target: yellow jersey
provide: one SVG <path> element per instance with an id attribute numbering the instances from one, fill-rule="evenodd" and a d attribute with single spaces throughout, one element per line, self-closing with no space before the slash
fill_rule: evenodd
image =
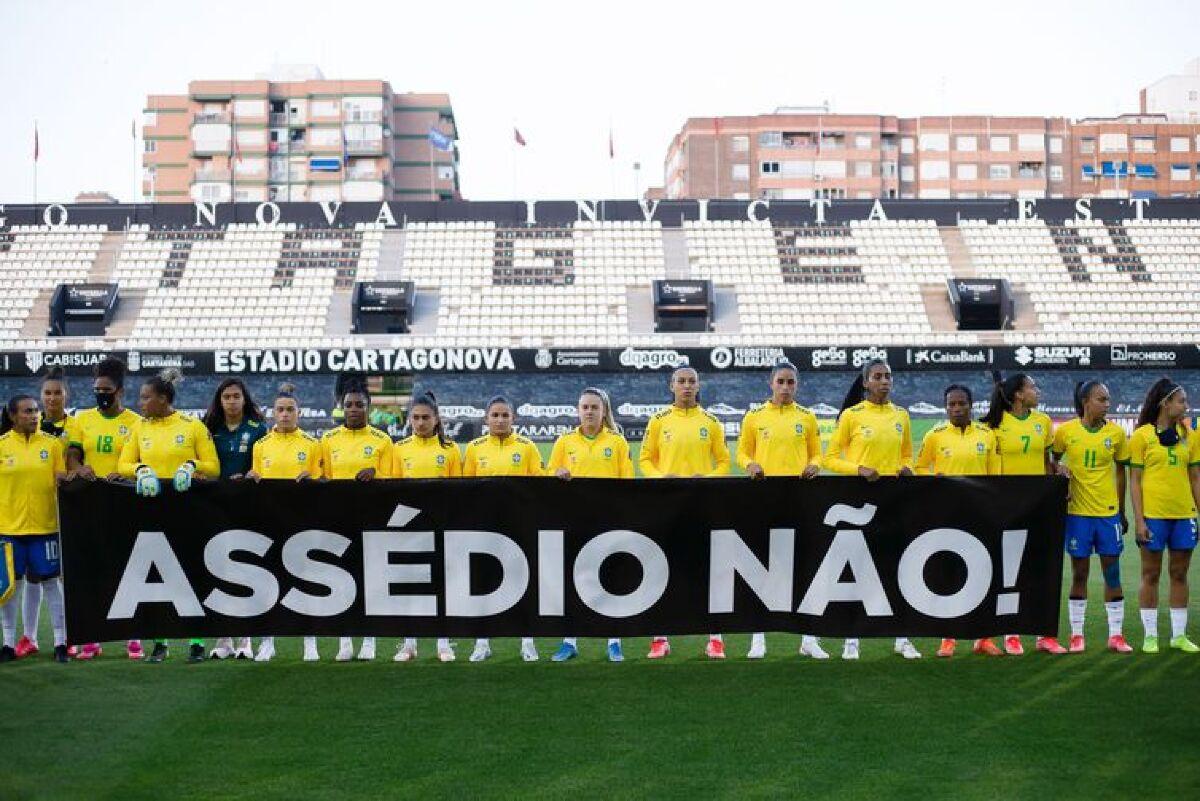
<path id="1" fill-rule="evenodd" d="M 1046 475 L 1045 456 L 1053 447 L 1053 423 L 1047 414 L 1036 410 L 1030 410 L 1020 419 L 1008 411 L 1004 412 L 999 427 L 994 429 L 997 450 L 1001 461 L 1001 475 Z"/>
<path id="2" fill-rule="evenodd" d="M 972 421 L 963 430 L 947 421 L 937 425 L 925 435 L 916 465 L 918 473 L 929 475 L 964 476 L 997 475 L 1001 473 L 1000 456 L 996 448 L 994 431 L 984 424 Z"/>
<path id="3" fill-rule="evenodd" d="M 502 438 L 487 434 L 468 443 L 463 460 L 462 476 L 467 477 L 510 476 L 544 476 L 540 454 L 532 441 L 522 435 L 512 434 Z"/>
<path id="4" fill-rule="evenodd" d="M 1141 480 L 1143 514 L 1148 519 L 1192 519 L 1197 517 L 1197 510 L 1191 488 L 1189 467 L 1200 466 L 1200 434 L 1179 425 L 1180 442 L 1168 448 L 1159 443 L 1155 424 L 1147 424 L 1136 429 L 1129 439 L 1130 465 L 1142 471 Z"/>
<path id="5" fill-rule="evenodd" d="M 623 435 L 603 427 L 595 437 L 587 437 L 578 427 L 573 431 L 562 435 L 556 440 L 550 456 L 547 474 L 552 475 L 560 468 L 566 468 L 573 477 L 596 478 L 632 478 L 634 474 L 628 443 Z"/>
<path id="6" fill-rule="evenodd" d="M 140 415 L 126 408 L 114 416 L 106 416 L 97 408 L 80 411 L 68 419 L 65 428 L 65 437 L 68 445 L 78 447 L 83 453 L 83 462 L 92 468 L 96 475 L 102 477 L 118 472 L 120 454 L 132 435 L 136 423 L 141 419 Z"/>
<path id="7" fill-rule="evenodd" d="M 211 433 L 201 421 L 188 415 L 176 411 L 164 418 L 141 418 L 135 422 L 129 440 L 121 450 L 118 463 L 118 471 L 124 478 L 133 478 L 141 465 L 149 466 L 159 478 L 171 477 L 183 463 L 193 461 L 197 473 L 214 479 L 220 476 L 220 465 Z"/>
<path id="8" fill-rule="evenodd" d="M 448 440 L 443 447 L 437 436 L 421 437 L 414 434 L 399 441 L 393 446 L 393 467 L 392 474 L 394 478 L 451 478 L 463 476 L 462 458 L 457 444 Z"/>
<path id="9" fill-rule="evenodd" d="M 38 422 L 40 430 L 53 436 L 62 437 L 66 437 L 66 429 L 72 416 L 67 414 L 58 421 L 50 421 L 46 419 L 43 412 L 39 412 Z"/>
<path id="10" fill-rule="evenodd" d="M 10 536 L 51 534 L 58 531 L 56 474 L 65 472 L 65 443 L 59 438 L 39 430 L 28 436 L 11 430 L 0 436 L 0 535 Z"/>
<path id="11" fill-rule="evenodd" d="M 1123 429 L 1109 420 L 1094 430 L 1087 429 L 1080 419 L 1076 418 L 1059 426 L 1055 432 L 1053 449 L 1055 454 L 1064 459 L 1070 471 L 1070 494 L 1067 512 L 1073 515 L 1093 517 L 1110 517 L 1119 513 L 1121 507 L 1117 497 L 1113 466 L 1129 462 L 1129 445 Z"/>
<path id="12" fill-rule="evenodd" d="M 349 429 L 342 425 L 325 433 L 321 441 L 321 458 L 324 476 L 329 479 L 340 480 L 354 479 L 361 470 L 374 468 L 376 478 L 390 478 L 392 467 L 392 441 L 385 432 L 368 425 L 358 429 Z"/>
<path id="13" fill-rule="evenodd" d="M 760 464 L 766 476 L 799 476 L 809 464 L 820 466 L 821 446 L 817 420 L 811 411 L 794 403 L 783 405 L 767 402 L 748 411 L 743 420 L 737 447 L 737 463 L 744 471 L 751 462 Z"/>
<path id="14" fill-rule="evenodd" d="M 882 475 L 897 475 L 902 467 L 912 468 L 911 424 L 908 411 L 889 402 L 882 405 L 864 401 L 841 412 L 823 461 L 824 466 L 832 472 L 844 475 L 857 475 L 860 466 L 873 469 Z"/>
<path id="15" fill-rule="evenodd" d="M 252 471 L 266 479 L 295 479 L 304 474 L 317 478 L 322 477 L 321 444 L 316 438 L 298 429 L 286 433 L 273 429 L 256 441 L 252 448 Z"/>
<path id="16" fill-rule="evenodd" d="M 699 406 L 686 409 L 671 405 L 653 415 L 648 423 L 639 455 L 639 467 L 645 477 L 662 477 L 666 475 L 689 477 L 699 474 L 708 477 L 729 475 L 731 460 L 725 438 L 724 428 L 718 419 Z"/>

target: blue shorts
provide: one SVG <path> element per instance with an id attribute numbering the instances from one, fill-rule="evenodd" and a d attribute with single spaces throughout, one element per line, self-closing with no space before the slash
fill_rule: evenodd
<path id="1" fill-rule="evenodd" d="M 1073 558 L 1088 558 L 1093 552 L 1101 556 L 1119 556 L 1123 549 L 1123 527 L 1120 514 L 1104 517 L 1094 517 L 1068 514 L 1066 518 L 1065 539 L 1066 552 Z"/>
<path id="2" fill-rule="evenodd" d="M 58 576 L 61 570 L 59 537 L 57 533 L 44 535 L 0 536 L 0 540 L 12 544 L 14 571 L 14 578 L 19 579 L 29 577 L 40 580 Z"/>
<path id="3" fill-rule="evenodd" d="M 1183 551 L 1195 549 L 1197 542 L 1197 523 L 1195 519 L 1156 519 L 1146 518 L 1146 524 L 1150 534 L 1150 540 L 1144 546 L 1147 551 L 1160 552 L 1166 548 L 1172 551 Z"/>

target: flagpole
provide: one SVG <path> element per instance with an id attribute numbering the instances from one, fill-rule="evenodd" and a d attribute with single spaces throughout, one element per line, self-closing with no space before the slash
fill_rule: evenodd
<path id="1" fill-rule="evenodd" d="M 512 195 L 514 200 L 519 199 L 518 188 L 518 166 L 517 162 L 518 156 L 518 143 L 516 139 L 516 134 L 517 130 L 514 117 L 513 122 L 513 137 L 510 146 L 512 150 Z"/>
<path id="2" fill-rule="evenodd" d="M 432 140 L 427 136 L 427 143 L 429 158 L 430 184 L 431 200 L 437 201 L 437 197 L 435 188 L 434 167 L 434 154 Z"/>
<path id="3" fill-rule="evenodd" d="M 136 126 L 136 117 L 131 123 L 131 134 L 132 144 L 134 151 L 133 174 L 133 192 L 131 196 L 131 202 L 135 204 L 139 201 L 141 193 L 140 188 L 139 175 L 140 171 L 139 166 Z"/>
<path id="4" fill-rule="evenodd" d="M 40 145 L 38 131 L 38 124 L 35 118 L 35 141 L 33 165 L 33 205 L 37 206 L 38 198 L 38 165 Z"/>

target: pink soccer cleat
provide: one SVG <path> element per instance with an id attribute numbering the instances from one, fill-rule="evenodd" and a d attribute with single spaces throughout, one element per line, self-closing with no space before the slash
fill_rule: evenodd
<path id="1" fill-rule="evenodd" d="M 141 660 L 144 658 L 145 654 L 140 640 L 129 640 L 127 643 L 126 651 L 128 659 L 133 660 Z"/>
<path id="2" fill-rule="evenodd" d="M 72 655 L 72 658 L 80 660 L 87 661 L 96 658 L 102 654 L 102 649 L 99 643 L 88 643 L 77 649 L 76 654 Z"/>
<path id="3" fill-rule="evenodd" d="M 37 654 L 39 651 L 37 644 L 28 637 L 23 635 L 18 642 L 15 649 L 15 654 L 18 659 Z"/>
<path id="4" fill-rule="evenodd" d="M 1134 650 L 1127 642 L 1122 634 L 1116 634 L 1108 638 L 1107 647 L 1111 650 L 1118 653 L 1130 653 Z"/>

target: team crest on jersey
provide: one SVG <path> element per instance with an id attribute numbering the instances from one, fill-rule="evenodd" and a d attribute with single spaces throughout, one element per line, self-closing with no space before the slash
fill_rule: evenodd
<path id="1" fill-rule="evenodd" d="M 1103 443 L 1106 450 L 1111 450 L 1113 446 L 1111 438 L 1106 438 Z"/>
<path id="2" fill-rule="evenodd" d="M 444 465 L 446 461 L 446 457 L 440 453 L 436 458 L 436 464 L 440 466 Z"/>
<path id="3" fill-rule="evenodd" d="M 515 464 L 519 464 L 521 461 L 521 453 L 513 453 L 512 456 L 512 462 Z"/>
<path id="4" fill-rule="evenodd" d="M 369 445 L 364 446 L 363 453 L 364 457 L 370 457 L 373 455 L 374 451 L 373 447 Z"/>
<path id="5" fill-rule="evenodd" d="M 39 452 L 40 459 L 44 461 L 48 460 L 49 456 L 49 451 L 44 449 Z"/>
<path id="6" fill-rule="evenodd" d="M 305 462 L 307 459 L 307 453 L 303 451 L 297 452 L 297 462 Z"/>
<path id="7" fill-rule="evenodd" d="M 895 431 L 899 434 L 903 434 L 903 425 L 898 422 L 894 424 Z"/>
<path id="8" fill-rule="evenodd" d="M 183 445 L 185 441 L 185 438 L 183 434 L 177 434 L 174 439 L 175 444 L 179 445 Z"/>
<path id="9" fill-rule="evenodd" d="M 986 445 L 982 442 L 978 442 L 976 445 L 976 449 L 978 453 L 982 454 L 986 452 Z"/>
<path id="10" fill-rule="evenodd" d="M 1034 429 L 1037 434 L 1042 434 L 1043 432 L 1043 427 L 1039 424 L 1035 424 Z"/>
<path id="11" fill-rule="evenodd" d="M 708 428 L 700 428 L 700 439 L 708 439 Z"/>
<path id="12" fill-rule="evenodd" d="M 611 447 L 606 447 L 603 452 L 604 458 L 611 458 L 613 454 L 613 451 Z"/>
<path id="13" fill-rule="evenodd" d="M 804 425 L 801 423 L 797 423 L 794 427 L 795 433 L 798 435 L 804 435 Z"/>
<path id="14" fill-rule="evenodd" d="M 121 425 L 118 429 L 119 435 L 123 437 L 128 436 L 130 430 L 127 426 Z"/>

